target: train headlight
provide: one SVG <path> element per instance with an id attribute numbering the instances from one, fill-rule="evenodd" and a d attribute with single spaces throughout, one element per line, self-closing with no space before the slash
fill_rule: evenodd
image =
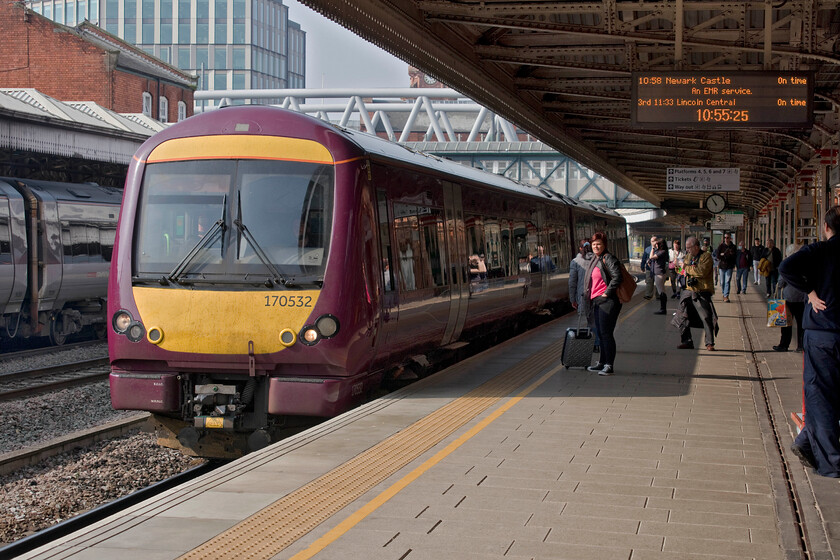
<path id="1" fill-rule="evenodd" d="M 311 346 L 317 343 L 320 339 L 321 335 L 315 326 L 306 326 L 301 332 L 300 338 L 302 343 Z"/>
<path id="2" fill-rule="evenodd" d="M 133 342 L 138 342 L 144 338 L 145 334 L 145 329 L 142 324 L 135 322 L 130 325 L 126 334 L 127 338 Z"/>
<path id="3" fill-rule="evenodd" d="M 150 343 L 156 344 L 160 344 L 163 340 L 164 335 L 162 329 L 158 327 L 152 327 L 148 330 L 147 337 Z"/>
<path id="4" fill-rule="evenodd" d="M 282 330 L 279 335 L 279 339 L 281 344 L 286 347 L 290 347 L 295 344 L 297 339 L 297 335 L 292 330 L 287 328 Z"/>
<path id="5" fill-rule="evenodd" d="M 328 339 L 333 337 L 337 334 L 340 325 L 337 318 L 328 314 L 324 314 L 316 320 L 315 325 L 322 338 Z"/>
<path id="6" fill-rule="evenodd" d="M 119 334 L 125 334 L 128 330 L 133 320 L 129 312 L 124 310 L 119 310 L 114 316 L 112 322 L 113 329 Z"/>

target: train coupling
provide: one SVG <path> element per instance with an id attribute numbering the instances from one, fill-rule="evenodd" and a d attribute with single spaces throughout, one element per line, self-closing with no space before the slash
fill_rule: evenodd
<path id="1" fill-rule="evenodd" d="M 212 429 L 233 430 L 236 418 L 241 413 L 245 406 L 240 394 L 235 385 L 215 384 L 201 384 L 195 386 L 193 400 L 193 419 L 195 428 Z"/>

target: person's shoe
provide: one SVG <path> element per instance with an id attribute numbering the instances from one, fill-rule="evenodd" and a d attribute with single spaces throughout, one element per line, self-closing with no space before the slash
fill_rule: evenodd
<path id="1" fill-rule="evenodd" d="M 651 300 L 652 298 L 652 296 L 644 296 L 643 300 L 644 299 L 647 300 Z"/>
<path id="2" fill-rule="evenodd" d="M 797 347 L 795 351 L 796 352 L 800 353 L 804 352 L 804 349 L 801 347 Z"/>
<path id="3" fill-rule="evenodd" d="M 670 297 L 673 299 L 675 299 L 679 297 L 679 294 L 675 293 Z"/>
<path id="4" fill-rule="evenodd" d="M 770 295 L 772 294 L 768 293 L 767 293 L 765 297 L 768 298 L 770 298 Z"/>
<path id="5" fill-rule="evenodd" d="M 710 344 L 707 344 L 706 346 L 706 350 L 709 351 L 715 351 L 715 349 L 714 345 Z"/>
<path id="6" fill-rule="evenodd" d="M 611 365 L 607 364 L 603 366 L 603 367 L 598 373 L 599 376 L 609 376 L 613 375 L 613 368 Z"/>
<path id="7" fill-rule="evenodd" d="M 788 351 L 788 347 L 784 347 L 780 345 L 775 345 L 772 347 L 774 351 L 781 352 L 786 352 Z"/>
<path id="8" fill-rule="evenodd" d="M 730 300 L 728 296 L 724 296 L 723 299 L 724 302 L 729 303 L 730 301 Z"/>
<path id="9" fill-rule="evenodd" d="M 694 347 L 693 342 L 689 341 L 690 342 L 685 342 L 678 345 L 677 348 L 680 349 L 694 349 Z"/>
<path id="10" fill-rule="evenodd" d="M 816 461 L 812 454 L 806 451 L 806 450 L 795 443 L 793 443 L 790 448 L 793 453 L 802 463 L 805 466 L 812 469 L 816 469 Z"/>
<path id="11" fill-rule="evenodd" d="M 654 312 L 653 314 L 660 315 L 664 315 L 667 313 L 666 309 L 661 309 L 659 310 Z"/>
<path id="12" fill-rule="evenodd" d="M 595 345 L 593 348 L 593 353 L 599 353 L 600 351 L 600 347 L 599 345 Z"/>
<path id="13" fill-rule="evenodd" d="M 739 289 L 736 293 L 736 295 L 740 295 L 742 293 Z"/>
<path id="14" fill-rule="evenodd" d="M 598 363 L 598 364 L 592 366 L 586 367 L 587 371 L 594 372 L 598 372 L 604 368 L 604 364 L 602 364 Z"/>

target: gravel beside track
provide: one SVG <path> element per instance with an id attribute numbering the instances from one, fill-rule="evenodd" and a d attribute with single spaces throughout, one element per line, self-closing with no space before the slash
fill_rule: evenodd
<path id="1" fill-rule="evenodd" d="M 98 383 L 65 389 L 31 397 L 4 402 L 0 410 L 0 449 L 3 453 L 10 452 L 50 440 L 77 431 L 86 429 L 115 420 L 136 415 L 136 411 L 116 411 L 111 408 L 108 381 L 103 381 Z"/>
<path id="2" fill-rule="evenodd" d="M 204 461 L 173 450 L 158 447 L 153 434 L 137 433 L 97 444 L 87 449 L 75 451 L 47 459 L 35 466 L 27 467 L 9 475 L 0 477 L 0 544 L 7 544 L 44 528 L 159 481 L 176 475 Z"/>
<path id="3" fill-rule="evenodd" d="M 0 353 L 0 374 L 65 364 L 98 358 L 108 358 L 107 342 L 100 343 L 82 347 L 62 349 L 55 347 L 44 349 L 44 354 L 24 357 L 4 356 Z"/>

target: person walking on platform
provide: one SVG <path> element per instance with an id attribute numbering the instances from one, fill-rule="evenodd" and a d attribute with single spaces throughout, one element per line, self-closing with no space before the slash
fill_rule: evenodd
<path id="1" fill-rule="evenodd" d="M 743 243 L 738 243 L 735 259 L 736 271 L 735 279 L 736 283 L 736 293 L 739 294 L 743 293 L 746 294 L 749 272 L 752 266 L 752 261 L 750 252 L 743 247 Z"/>
<path id="2" fill-rule="evenodd" d="M 717 259 L 721 288 L 724 302 L 729 303 L 730 301 L 729 297 L 731 281 L 736 263 L 736 247 L 732 241 L 731 234 L 728 233 L 724 235 L 724 240 L 715 251 L 715 255 Z"/>
<path id="3" fill-rule="evenodd" d="M 713 262 L 711 254 L 707 251 L 702 251 L 698 241 L 695 237 L 689 237 L 686 242 L 687 259 L 683 266 L 684 274 L 686 278 L 686 287 L 681 296 L 678 310 L 674 315 L 672 323 L 680 332 L 681 342 L 678 349 L 693 349 L 694 345 L 691 333 L 691 327 L 705 329 L 706 350 L 714 351 L 715 337 L 718 331 L 717 316 L 712 300 L 714 293 L 713 268 Z"/>
<path id="4" fill-rule="evenodd" d="M 652 299 L 654 291 L 654 283 L 650 260 L 651 253 L 657 240 L 657 236 L 651 236 L 650 243 L 644 250 L 641 261 L 641 269 L 645 277 L 646 288 L 645 291 L 644 299 L 648 300 Z"/>
<path id="5" fill-rule="evenodd" d="M 766 297 L 769 298 L 775 292 L 779 276 L 779 271 L 778 269 L 782 260 L 782 255 L 780 250 L 775 245 L 775 241 L 770 239 L 764 253 L 764 257 L 768 262 L 768 273 L 765 278 L 766 282 Z"/>
<path id="6" fill-rule="evenodd" d="M 780 275 L 792 286 L 808 294 L 803 320 L 804 331 L 803 344 L 805 349 L 803 374 L 805 425 L 791 446 L 791 451 L 807 466 L 813 468 L 822 476 L 840 478 L 840 368 L 840 234 L 840 206 L 833 206 L 824 215 L 823 231 L 825 240 L 810 244 L 787 258 L 779 266 Z"/>
<path id="7" fill-rule="evenodd" d="M 604 232 L 596 232 L 591 239 L 591 245 L 595 256 L 587 269 L 584 297 L 593 304 L 596 329 L 600 340 L 600 356 L 597 364 L 586 368 L 603 376 L 613 375 L 617 349 L 614 333 L 622 306 L 617 293 L 618 288 L 621 283 L 621 268 L 618 259 L 612 254 L 607 251 L 607 238 Z"/>
<path id="8" fill-rule="evenodd" d="M 803 317 L 807 295 L 788 283 L 784 278 L 780 278 L 778 286 L 782 291 L 786 307 L 789 312 L 789 316 L 793 316 L 797 325 L 797 340 L 796 351 L 801 353 L 802 349 L 804 331 L 803 328 Z M 792 339 L 793 326 L 789 321 L 787 326 L 781 328 L 781 336 L 779 344 L 773 347 L 773 350 L 781 352 L 788 351 L 790 343 Z M 786 252 L 786 256 L 790 256 L 799 249 L 795 246 L 791 244 Z"/>
<path id="9" fill-rule="evenodd" d="M 581 321 L 585 318 L 587 325 L 595 335 L 595 344 L 593 352 L 600 352 L 600 342 L 598 336 L 598 331 L 594 327 L 594 310 L 590 300 L 584 297 L 584 293 L 586 284 L 586 276 L 590 263 L 595 257 L 588 239 L 582 239 L 580 242 L 580 248 L 579 252 L 570 264 L 569 279 L 569 289 L 570 299 L 573 307 L 577 312 Z"/>
<path id="10" fill-rule="evenodd" d="M 750 249 L 751 256 L 753 261 L 754 281 L 755 286 L 760 284 L 761 277 L 759 269 L 759 263 L 764 254 L 765 248 L 758 237 L 754 239 L 754 245 Z"/>
<path id="11" fill-rule="evenodd" d="M 665 241 L 658 238 L 653 246 L 651 255 L 649 262 L 654 279 L 654 284 L 657 291 L 657 296 L 660 302 L 660 309 L 654 314 L 665 315 L 667 312 L 666 308 L 667 302 L 667 295 L 665 291 L 665 282 L 668 272 L 668 251 Z"/>
<path id="12" fill-rule="evenodd" d="M 685 258 L 685 254 L 681 249 L 680 244 L 680 240 L 673 240 L 672 245 L 672 249 L 669 250 L 669 255 L 668 272 L 672 289 L 672 299 L 680 298 L 681 286 L 679 280 L 680 276 L 678 271 L 679 267 L 678 263 L 682 262 Z"/>

